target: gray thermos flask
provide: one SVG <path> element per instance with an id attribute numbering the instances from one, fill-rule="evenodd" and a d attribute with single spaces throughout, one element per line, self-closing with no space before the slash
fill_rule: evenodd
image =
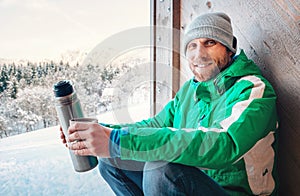
<path id="1" fill-rule="evenodd" d="M 68 136 L 68 129 L 70 120 L 72 119 L 84 117 L 80 102 L 74 89 L 70 81 L 64 80 L 54 84 L 53 89 L 55 97 L 55 106 L 61 126 L 65 135 Z M 84 172 L 92 169 L 97 166 L 98 162 L 97 158 L 93 156 L 81 156 L 75 155 L 70 149 L 69 151 L 71 158 L 75 171 L 80 172 Z"/>

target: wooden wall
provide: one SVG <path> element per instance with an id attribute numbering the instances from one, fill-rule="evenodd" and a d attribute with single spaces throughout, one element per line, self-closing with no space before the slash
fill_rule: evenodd
<path id="1" fill-rule="evenodd" d="M 300 0 L 252 0 L 248 1 L 238 0 L 213 0 L 209 1 L 205 0 L 153 0 L 152 3 L 155 7 L 153 18 L 155 24 L 178 29 L 182 33 L 189 22 L 198 15 L 205 12 L 220 11 L 227 13 L 232 19 L 233 26 L 235 35 L 238 39 L 238 47 L 244 49 L 247 55 L 251 58 L 259 65 L 265 76 L 273 85 L 278 95 L 278 111 L 280 118 L 279 153 L 280 195 L 287 195 L 291 196 L 300 194 L 300 96 Z M 188 73 L 183 56 L 175 53 L 173 49 L 164 53 L 157 51 L 153 53 L 157 62 L 167 62 L 176 69 L 180 69 L 181 73 Z M 158 42 L 167 43 L 168 47 L 178 47 L 180 36 L 172 31 L 169 31 L 156 36 L 154 40 L 154 45 Z M 186 74 L 174 75 L 168 80 L 172 83 L 180 80 L 181 85 L 186 78 Z M 171 91 L 177 91 L 176 85 L 172 87 Z M 165 71 L 159 78 L 168 75 Z"/>
<path id="2" fill-rule="evenodd" d="M 153 66 L 151 75 L 153 83 L 153 90 L 151 91 L 153 100 L 153 103 L 151 109 L 151 115 L 155 114 L 162 109 L 165 104 L 171 99 L 172 95 L 172 66 L 171 68 L 172 60 L 172 52 L 171 54 L 172 46 L 172 33 L 171 31 L 172 27 L 172 23 L 171 16 L 172 18 L 171 9 L 171 1 L 167 1 L 166 3 L 158 4 L 153 0 L 152 3 L 152 11 L 153 15 L 152 24 L 154 27 L 154 31 L 152 37 L 152 41 L 154 46 L 153 56 L 153 60 L 154 64 Z"/>

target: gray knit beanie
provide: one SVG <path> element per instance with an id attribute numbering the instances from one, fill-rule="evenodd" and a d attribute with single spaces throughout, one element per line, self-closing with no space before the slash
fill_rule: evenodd
<path id="1" fill-rule="evenodd" d="M 236 53 L 236 39 L 233 35 L 232 27 L 231 24 L 231 20 L 227 14 L 218 12 L 220 13 L 207 13 L 199 16 L 193 20 L 187 28 L 184 34 L 183 45 L 185 54 L 186 52 L 186 48 L 189 42 L 197 38 L 210 38 L 217 41 L 221 43 L 234 53 Z"/>

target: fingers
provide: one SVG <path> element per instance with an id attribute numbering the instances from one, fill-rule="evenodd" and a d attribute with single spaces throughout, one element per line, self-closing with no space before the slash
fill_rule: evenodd
<path id="1" fill-rule="evenodd" d="M 68 130 L 69 134 L 67 139 L 68 145 L 70 150 L 72 150 L 74 154 L 83 156 L 87 155 L 91 155 L 105 157 L 109 157 L 109 137 L 111 130 L 103 127 L 96 123 L 75 123 L 70 126 Z"/>
<path id="2" fill-rule="evenodd" d="M 60 125 L 60 137 L 62 141 L 62 142 L 67 148 L 67 143 L 65 135 L 64 135 L 62 127 Z"/>
<path id="3" fill-rule="evenodd" d="M 84 123 L 77 122 L 71 125 L 70 126 L 68 130 L 69 134 L 68 138 L 68 142 L 72 142 L 78 140 L 84 140 L 90 137 L 90 132 L 96 127 L 94 126 L 99 124 L 95 123 L 88 123 L 86 122 Z"/>
<path id="4" fill-rule="evenodd" d="M 63 144 L 67 143 L 66 142 L 66 139 L 64 134 L 62 132 L 60 133 L 60 137 L 62 140 Z"/>
<path id="5" fill-rule="evenodd" d="M 84 130 L 76 130 L 76 131 L 69 135 L 67 141 L 67 142 L 72 143 L 72 142 L 81 141 L 85 140 L 90 137 L 89 134 L 89 132 Z"/>
<path id="6" fill-rule="evenodd" d="M 87 149 L 82 149 L 80 150 L 75 150 L 73 151 L 75 155 L 84 156 L 93 155 L 95 154 L 93 154 Z"/>
<path id="7" fill-rule="evenodd" d="M 89 128 L 90 124 L 91 124 L 93 123 L 89 123 L 85 122 L 86 123 L 75 122 L 75 123 L 70 125 L 68 130 L 69 134 L 71 134 L 79 130 L 82 131 L 83 131 Z"/>
<path id="8" fill-rule="evenodd" d="M 70 143 L 69 149 L 72 150 L 77 150 L 86 149 L 87 147 L 84 141 L 79 141 L 75 142 L 74 141 L 71 145 Z"/>
<path id="9" fill-rule="evenodd" d="M 87 123 L 75 123 L 71 125 L 70 126 L 68 130 L 69 134 L 68 138 L 68 142 L 72 142 L 78 140 L 83 140 L 87 138 L 87 134 L 88 134 L 87 130 L 89 129 L 89 124 Z"/>
<path id="10" fill-rule="evenodd" d="M 74 154 L 82 156 L 91 155 L 93 155 L 89 149 L 87 147 L 86 143 L 83 141 L 76 141 L 78 142 L 73 142 L 73 143 L 69 145 L 69 149 L 73 151 L 74 153 Z"/>
<path id="11" fill-rule="evenodd" d="M 96 123 L 75 123 L 71 125 L 70 125 L 68 129 L 68 133 L 70 133 L 66 136 L 63 131 L 61 126 L 60 129 L 60 137 L 64 145 L 74 152 L 74 154 L 82 156 L 89 155 L 93 155 L 92 151 L 88 148 L 89 146 L 88 147 L 89 142 L 85 140 L 88 139 L 90 140 L 91 135 L 90 133 L 93 129 L 94 125 L 99 125 Z"/>

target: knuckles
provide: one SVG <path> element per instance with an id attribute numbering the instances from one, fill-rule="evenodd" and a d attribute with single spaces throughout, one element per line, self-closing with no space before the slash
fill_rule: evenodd
<path id="1" fill-rule="evenodd" d="M 80 126 L 80 124 L 78 123 L 74 123 L 73 127 L 74 127 L 75 130 L 78 130 Z"/>
<path id="2" fill-rule="evenodd" d="M 81 139 L 79 133 L 80 132 L 75 132 L 74 135 L 74 139 Z"/>

